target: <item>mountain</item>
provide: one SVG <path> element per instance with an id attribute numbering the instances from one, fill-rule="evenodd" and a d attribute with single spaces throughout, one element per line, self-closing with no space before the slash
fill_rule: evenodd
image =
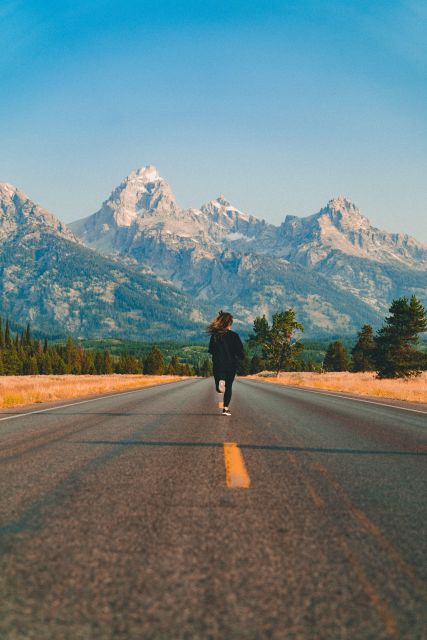
<path id="1" fill-rule="evenodd" d="M 125 336 L 138 339 L 189 338 L 201 333 L 200 310 L 186 295 L 152 275 L 134 272 L 123 264 L 102 256 L 85 246 L 70 229 L 50 213 L 33 202 L 13 185 L 2 183 L 0 187 L 0 314 L 23 324 L 30 319 L 36 328 L 50 334 L 68 333 L 79 336 Z"/>
<path id="2" fill-rule="evenodd" d="M 427 297 L 427 247 L 407 235 L 386 233 L 372 226 L 355 205 L 343 197 L 335 198 L 317 213 L 303 218 L 288 216 L 280 226 L 275 226 L 239 210 L 221 196 L 198 208 L 183 209 L 178 206 L 170 186 L 152 165 L 132 172 L 112 193 L 97 212 L 70 225 L 73 232 L 88 246 L 137 270 L 154 274 L 190 295 L 204 310 L 205 319 L 220 307 L 230 308 L 243 326 L 247 327 L 256 315 L 292 305 L 310 333 L 352 332 L 366 322 L 378 323 L 393 298 L 413 292 L 425 301 Z"/>

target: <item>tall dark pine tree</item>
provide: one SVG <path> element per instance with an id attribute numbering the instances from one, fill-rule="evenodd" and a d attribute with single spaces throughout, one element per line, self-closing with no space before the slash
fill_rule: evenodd
<path id="1" fill-rule="evenodd" d="M 357 372 L 372 371 L 376 368 L 373 359 L 373 353 L 375 345 L 374 340 L 373 329 L 371 325 L 367 324 L 366 323 L 358 333 L 358 341 L 351 350 L 352 360 L 352 371 Z"/>
<path id="2" fill-rule="evenodd" d="M 374 358 L 379 378 L 390 378 L 409 377 L 420 374 L 422 369 L 426 367 L 426 355 L 416 349 L 418 342 L 418 335 L 427 330 L 427 317 L 425 308 L 413 294 L 410 299 L 403 297 L 393 301 L 389 310 L 390 315 L 385 319 L 385 323 L 374 338 L 375 345 Z"/>
<path id="3" fill-rule="evenodd" d="M 154 346 L 148 354 L 144 364 L 144 373 L 154 375 L 163 375 L 165 366 L 163 355 L 158 347 Z"/>
<path id="4" fill-rule="evenodd" d="M 323 363 L 323 366 L 326 371 L 334 372 L 347 371 L 349 368 L 349 360 L 348 353 L 344 346 L 340 340 L 330 343 L 327 349 Z"/>
<path id="5" fill-rule="evenodd" d="M 10 330 L 10 324 L 8 318 L 6 321 L 5 332 L 5 336 L 4 340 L 5 346 L 6 349 L 10 349 L 12 346 L 12 340 Z"/>

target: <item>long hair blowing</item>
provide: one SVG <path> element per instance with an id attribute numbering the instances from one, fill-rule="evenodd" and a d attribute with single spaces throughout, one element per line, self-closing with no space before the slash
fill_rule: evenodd
<path id="1" fill-rule="evenodd" d="M 216 318 L 209 324 L 207 328 L 207 332 L 212 335 L 216 338 L 223 336 L 231 326 L 233 322 L 233 317 L 230 313 L 220 310 Z"/>

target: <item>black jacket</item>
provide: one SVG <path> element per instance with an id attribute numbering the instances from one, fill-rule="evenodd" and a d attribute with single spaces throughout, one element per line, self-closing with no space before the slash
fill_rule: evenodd
<path id="1" fill-rule="evenodd" d="M 227 330 L 223 335 L 212 334 L 209 345 L 209 352 L 212 356 L 213 364 L 214 368 L 224 370 L 236 370 L 238 360 L 243 359 L 244 357 L 244 351 L 242 342 L 238 334 L 231 330 Z"/>

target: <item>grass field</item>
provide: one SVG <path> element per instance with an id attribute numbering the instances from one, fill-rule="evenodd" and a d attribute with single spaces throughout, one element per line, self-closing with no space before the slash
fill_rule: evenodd
<path id="1" fill-rule="evenodd" d="M 423 372 L 420 376 L 407 380 L 397 379 L 386 379 L 380 380 L 376 378 L 374 373 L 358 373 L 342 372 L 336 373 L 286 372 L 280 374 L 278 378 L 271 376 L 256 375 L 248 377 L 276 384 L 292 385 L 311 388 L 345 392 L 361 395 L 365 395 L 427 403 L 427 372 Z"/>
<path id="2" fill-rule="evenodd" d="M 112 375 L 82 375 L 78 376 L 72 375 L 49 375 L 19 376 L 0 376 L 0 408 L 4 408 L 74 398 L 135 388 L 185 379 L 184 377 L 177 376 L 127 375 L 114 374 Z"/>

